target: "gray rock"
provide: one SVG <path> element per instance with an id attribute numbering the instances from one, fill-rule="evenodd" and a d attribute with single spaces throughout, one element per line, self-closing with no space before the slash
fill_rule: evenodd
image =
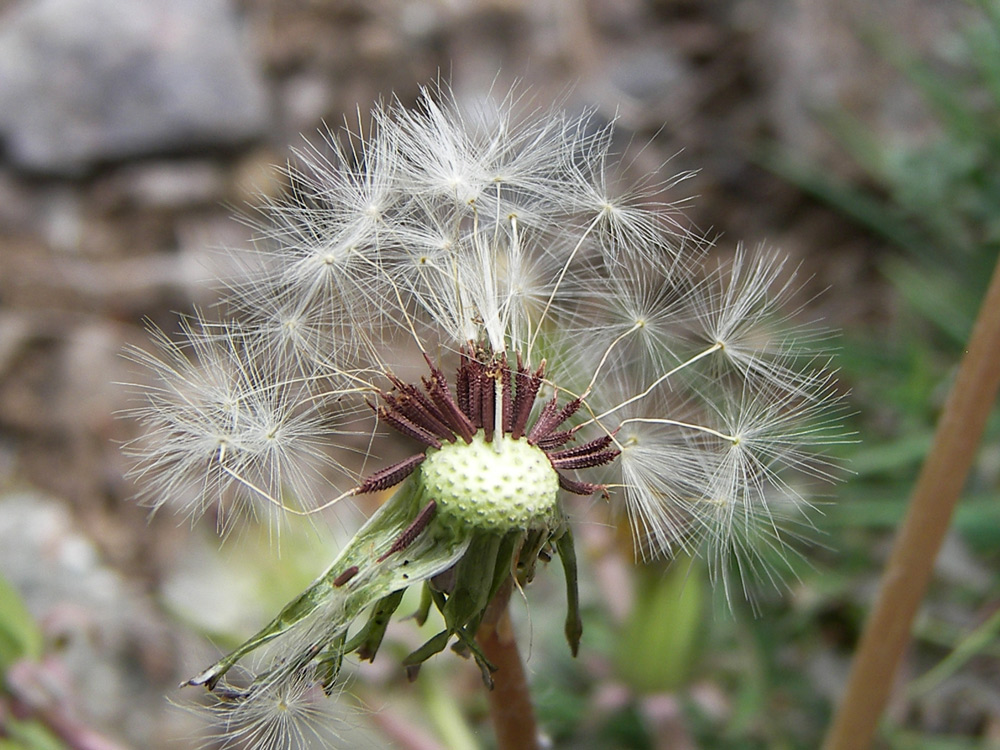
<path id="1" fill-rule="evenodd" d="M 259 135 L 267 124 L 267 98 L 261 78 L 228 0 L 37 0 L 17 4 L 0 19 L 0 132 L 8 158 L 17 168 L 60 175 L 78 175 L 97 163 L 113 162 L 144 155 L 238 144 Z"/>
<path id="2" fill-rule="evenodd" d="M 175 684 L 181 671 L 170 668 L 178 657 L 173 634 L 143 592 L 100 562 L 95 546 L 74 527 L 73 520 L 62 504 L 30 491 L 0 495 L 0 573 L 20 594 L 41 629 L 49 646 L 43 663 L 52 663 L 60 681 L 48 680 L 48 689 L 61 697 L 55 702 L 46 692 L 37 697 L 40 706 L 72 707 L 81 721 L 102 733 L 129 735 L 133 747 L 164 747 L 154 740 L 171 719 L 165 710 L 162 694 L 166 685 Z M 157 664 L 169 665 L 164 674 L 157 674 Z M 114 748 L 120 746 L 107 743 L 99 747 Z M 39 664 L 39 677 L 46 677 Z"/>

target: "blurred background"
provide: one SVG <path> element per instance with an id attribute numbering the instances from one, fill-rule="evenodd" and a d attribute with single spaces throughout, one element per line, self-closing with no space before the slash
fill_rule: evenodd
<path id="1" fill-rule="evenodd" d="M 618 137 L 634 172 L 699 170 L 681 189 L 694 196 L 687 216 L 729 253 L 737 242 L 781 247 L 804 270 L 803 317 L 840 331 L 838 361 L 861 443 L 844 450 L 854 474 L 821 503 L 817 541 L 787 592 L 761 591 L 756 611 L 719 602 L 698 566 L 642 567 L 606 526 L 579 539 L 586 629 L 580 659 L 571 660 L 561 635 L 561 607 L 530 606 L 562 595 L 561 573 L 541 576 L 516 611 L 542 723 L 556 748 L 816 748 L 828 723 L 888 548 L 996 256 L 1000 231 L 1000 6 L 991 0 L 408 0 L 0 0 L 0 670 L 0 749 L 13 750 L 214 747 L 198 735 L 199 719 L 169 703 L 186 697 L 175 686 L 252 632 L 325 567 L 354 518 L 294 531 L 279 558 L 259 530 L 245 529 L 221 548 L 211 523 L 189 525 L 164 513 L 152 519 L 135 502 L 120 448 L 137 426 L 115 415 L 130 405 L 124 383 L 138 378 L 121 351 L 145 341 L 147 321 L 172 331 L 181 313 L 212 304 L 229 262 L 221 249 L 247 246 L 251 230 L 232 216 L 281 191 L 280 166 L 301 146 L 392 95 L 411 103 L 422 84 L 448 80 L 460 101 L 474 101 L 519 82 L 540 106 L 555 100 L 618 122 Z M 877 742 L 882 748 L 941 750 L 1000 747 L 1000 419 L 994 414 Z M 420 638 L 410 623 L 391 628 L 386 655 L 362 670 L 340 702 L 361 709 L 342 727 L 345 747 L 489 748 L 490 734 L 475 666 L 442 654 L 409 686 L 392 656 Z"/>

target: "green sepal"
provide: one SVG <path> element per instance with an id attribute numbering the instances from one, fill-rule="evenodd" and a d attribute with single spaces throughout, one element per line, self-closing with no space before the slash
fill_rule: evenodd
<path id="1" fill-rule="evenodd" d="M 345 633 L 328 645 L 318 657 L 315 671 L 316 679 L 329 697 L 332 693 L 343 662 Z"/>
<path id="2" fill-rule="evenodd" d="M 453 632 L 449 627 L 431 638 L 420 647 L 409 654 L 403 661 L 403 666 L 408 668 L 417 667 L 428 658 L 443 650 L 452 636 Z M 439 612 L 443 613 L 447 600 L 447 596 L 429 581 L 423 590 L 429 602 L 435 605 Z"/>
<path id="3" fill-rule="evenodd" d="M 458 639 L 452 650 L 463 655 L 471 654 L 480 668 L 484 682 L 492 687 L 492 673 L 496 668 L 481 651 L 475 641 L 475 635 L 487 607 L 514 567 L 515 557 L 521 551 L 524 540 L 523 532 L 519 530 L 500 535 L 492 532 L 480 532 L 475 534 L 466 554 L 456 566 L 450 592 L 446 593 L 436 590 L 430 585 L 426 588 L 430 602 L 436 605 L 445 619 L 446 629 L 433 637 L 403 660 L 411 675 L 415 673 L 413 668 L 445 648 L 452 635 Z"/>
<path id="4" fill-rule="evenodd" d="M 578 572 L 574 541 L 570 528 L 566 525 L 554 541 L 565 575 L 567 596 L 567 615 L 564 631 L 573 656 L 577 656 L 583 630 L 580 608 L 578 582 Z"/>
<path id="5" fill-rule="evenodd" d="M 406 589 L 400 589 L 379 600 L 372 609 L 368 620 L 363 628 L 345 644 L 345 653 L 355 652 L 361 660 L 373 661 L 383 639 L 392 615 L 399 606 Z"/>
<path id="6" fill-rule="evenodd" d="M 490 662 L 482 652 L 475 640 L 475 634 L 482 616 L 482 611 L 467 626 L 453 630 L 446 629 L 438 633 L 420 647 L 409 654 L 402 662 L 411 680 L 415 678 L 421 664 L 431 657 L 444 650 L 452 636 L 456 636 L 457 641 L 452 648 L 456 653 L 466 657 L 471 654 L 479 667 L 484 684 L 491 690 L 493 686 L 492 673 L 496 671 L 496 666 Z M 442 601 L 439 608 L 443 610 L 444 602 Z"/>
<path id="7" fill-rule="evenodd" d="M 403 666 L 410 668 L 416 667 L 445 648 L 452 635 L 458 636 L 463 646 L 473 653 L 482 669 L 484 663 L 492 667 L 475 645 L 473 640 L 464 629 L 468 625 L 473 634 L 494 591 L 493 585 L 500 549 L 506 538 L 491 532 L 480 532 L 473 536 L 467 552 L 456 566 L 450 592 L 446 594 L 428 585 L 429 596 L 444 617 L 446 628 L 403 659 Z M 415 670 L 410 669 L 410 674 L 415 674 Z"/>
<path id="8" fill-rule="evenodd" d="M 372 516 L 355 535 L 325 572 L 303 592 L 284 607 L 277 617 L 239 647 L 186 684 L 205 685 L 212 690 L 225 673 L 243 657 L 297 626 L 303 626 L 318 610 L 329 621 L 322 623 L 320 651 L 341 636 L 364 609 L 383 598 L 412 584 L 427 580 L 451 567 L 462 558 L 469 544 L 469 537 L 451 525 L 431 523 L 408 548 L 383 557 L 426 504 L 423 485 L 411 477 Z M 358 571 L 348 579 L 342 577 L 353 567 Z"/>
<path id="9" fill-rule="evenodd" d="M 419 667 L 426 660 L 445 649 L 453 633 L 449 630 L 444 630 L 435 635 L 418 648 L 405 657 L 402 662 L 402 665 L 407 668 Z"/>
<path id="10" fill-rule="evenodd" d="M 491 691 L 495 685 L 491 674 L 498 669 L 484 654 L 475 640 L 475 634 L 478 630 L 479 624 L 482 618 L 482 612 L 469 627 L 458 629 L 455 634 L 459 640 L 451 648 L 458 654 L 466 657 L 471 654 L 479 667 L 484 685 Z"/>
<path id="11" fill-rule="evenodd" d="M 529 584 L 534 579 L 537 563 L 542 551 L 552 538 L 552 532 L 548 529 L 531 530 L 524 539 L 517 553 L 516 566 L 516 576 L 518 584 L 523 587 Z"/>
<path id="12" fill-rule="evenodd" d="M 508 577 L 516 574 L 517 556 L 521 554 L 525 539 L 524 533 L 518 530 L 506 534 L 501 542 L 494 568 L 493 577 L 487 598 L 487 605 L 492 600 Z"/>
<path id="13" fill-rule="evenodd" d="M 497 558 L 503 539 L 499 534 L 487 532 L 475 534 L 468 551 L 457 567 L 454 584 L 442 611 L 448 629 L 453 632 L 467 624 L 471 619 L 484 610 L 489 601 L 497 564 Z"/>
<path id="14" fill-rule="evenodd" d="M 427 580 L 421 590 L 421 597 L 420 602 L 416 610 L 411 616 L 418 626 L 422 627 L 426 622 L 433 602 L 431 582 Z"/>

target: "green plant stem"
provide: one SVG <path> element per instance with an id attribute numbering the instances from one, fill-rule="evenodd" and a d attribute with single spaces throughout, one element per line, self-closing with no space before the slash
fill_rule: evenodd
<path id="1" fill-rule="evenodd" d="M 924 463 L 882 579 L 880 591 L 861 638 L 842 700 L 822 750 L 862 750 L 869 747 L 891 690 L 899 662 L 910 639 L 911 626 L 930 579 L 936 557 L 963 488 L 1000 383 L 1000 265 L 998 261 L 954 383 L 939 420 L 931 450 Z"/>
<path id="2" fill-rule="evenodd" d="M 508 578 L 490 604 L 476 635 L 476 639 L 485 656 L 498 669 L 493 673 L 494 687 L 488 693 L 490 712 L 499 750 L 540 750 L 537 724 L 526 675 L 517 645 L 508 611 L 508 604 L 513 582 Z"/>

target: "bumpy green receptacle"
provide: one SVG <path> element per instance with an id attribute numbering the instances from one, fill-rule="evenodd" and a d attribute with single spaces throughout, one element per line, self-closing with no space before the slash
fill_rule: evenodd
<path id="1" fill-rule="evenodd" d="M 437 503 L 436 515 L 482 531 L 506 532 L 521 529 L 534 529 L 548 527 L 556 517 L 559 486 L 557 474 L 543 451 L 523 439 L 515 440 L 503 435 L 488 443 L 479 431 L 470 443 L 458 442 L 443 445 L 440 449 L 430 449 L 420 468 L 420 479 L 426 496 Z"/>

